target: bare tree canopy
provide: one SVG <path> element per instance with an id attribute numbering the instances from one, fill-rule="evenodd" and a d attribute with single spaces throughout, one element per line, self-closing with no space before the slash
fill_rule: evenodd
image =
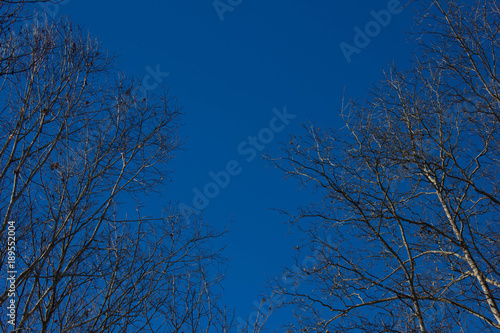
<path id="1" fill-rule="evenodd" d="M 30 20 L 35 19 L 39 16 L 45 14 L 39 11 L 33 11 L 33 5 L 37 4 L 41 6 L 46 5 L 56 5 L 63 2 L 65 0 L 2 0 L 0 3 L 0 35 L 2 39 L 12 32 L 11 30 L 16 24 L 25 23 Z"/>
<path id="2" fill-rule="evenodd" d="M 0 257 L 3 273 L 8 258 L 15 257 L 17 274 L 16 279 L 15 328 L 2 314 L 0 332 L 228 332 L 231 316 L 219 305 L 222 259 L 219 251 L 212 249 L 211 241 L 220 235 L 196 217 L 188 221 L 167 204 L 163 216 L 143 215 L 138 197 L 162 189 L 169 179 L 168 163 L 179 146 L 178 129 L 179 109 L 176 100 L 168 95 L 150 96 L 139 94 L 137 82 L 117 71 L 114 59 L 101 49 L 95 40 L 67 21 L 47 22 L 43 24 L 20 24 L 19 11 L 9 12 L 4 6 L 16 6 L 19 2 L 2 1 L 0 72 L 0 228 Z M 133 198 L 137 199 L 137 215 L 132 217 L 123 213 Z M 5 309 L 10 299 L 8 288 L 0 292 L 0 304 Z M 15 230 L 15 248 L 7 247 L 7 230 Z"/>
<path id="3" fill-rule="evenodd" d="M 307 133 L 285 145 L 281 156 L 270 159 L 289 176 L 296 178 L 302 186 L 310 189 L 319 199 L 290 214 L 292 222 L 304 233 L 305 241 L 299 250 L 311 260 L 297 262 L 298 269 L 289 269 L 284 278 L 274 281 L 275 292 L 286 296 L 286 304 L 296 308 L 296 323 L 288 327 L 289 331 L 304 332 L 497 332 L 500 328 L 500 178 L 500 80 L 497 57 L 500 52 L 500 10 L 496 1 L 488 0 L 468 1 L 422 1 L 417 39 L 421 42 L 411 69 L 403 72 L 393 67 L 385 73 L 385 78 L 365 101 L 351 101 L 341 109 L 345 125 L 342 129 L 322 129 L 313 125 L 305 127 Z"/>

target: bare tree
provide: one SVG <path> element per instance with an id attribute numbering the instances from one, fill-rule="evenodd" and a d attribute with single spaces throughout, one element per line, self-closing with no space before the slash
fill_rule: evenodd
<path id="1" fill-rule="evenodd" d="M 0 324 L 1 332 L 228 332 L 232 317 L 219 303 L 224 262 L 219 251 L 212 249 L 212 239 L 221 236 L 196 217 L 188 221 L 168 203 L 162 216 L 142 215 L 141 202 L 144 196 L 164 189 L 169 180 L 168 163 L 180 145 L 177 133 L 179 110 L 176 100 L 167 95 L 147 96 L 138 93 L 138 84 L 117 71 L 114 59 L 101 50 L 97 42 L 66 20 L 38 25 L 15 26 L 16 33 L 2 34 L 2 68 L 0 78 L 0 214 L 2 218 L 0 229 L 0 258 L 4 274 L 8 257 L 15 258 L 15 328 L 2 313 Z M 4 309 L 12 300 L 8 287 L 0 293 L 0 303 Z M 7 245 L 7 230 L 15 230 L 15 249 Z"/>
<path id="2" fill-rule="evenodd" d="M 0 1 L 0 38 L 2 42 L 0 46 L 0 75 L 9 74 L 13 74 L 13 71 L 19 71 L 24 69 L 22 65 L 27 66 L 29 62 L 19 60 L 18 58 L 28 57 L 31 55 L 17 52 L 14 48 L 9 46 L 12 42 L 18 45 L 22 40 L 17 38 L 17 35 L 23 33 L 23 29 L 33 25 L 37 25 L 43 22 L 47 23 L 51 19 L 46 11 L 42 9 L 47 5 L 57 6 L 64 0 L 13 0 L 5 1 Z M 40 8 L 36 8 L 37 4 Z"/>
<path id="3" fill-rule="evenodd" d="M 288 305 L 295 305 L 296 320 L 287 329 L 303 332 L 492 332 L 500 330 L 500 226 L 499 222 L 500 200 L 499 168 L 500 164 L 500 87 L 497 56 L 500 50 L 500 10 L 495 0 L 466 1 L 423 1 L 417 37 L 421 42 L 411 70 L 390 69 L 383 80 L 365 101 L 352 101 L 342 107 L 343 129 L 322 129 L 314 125 L 306 126 L 306 134 L 284 146 L 282 155 L 272 159 L 276 166 L 314 192 L 314 200 L 294 213 L 288 212 L 292 222 L 304 233 L 304 243 L 300 247 L 301 256 L 296 269 L 287 271 L 284 277 L 272 282 L 276 292 L 282 294 Z"/>

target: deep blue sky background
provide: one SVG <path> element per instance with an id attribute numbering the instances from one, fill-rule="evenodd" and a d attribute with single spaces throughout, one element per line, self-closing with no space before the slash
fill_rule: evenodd
<path id="1" fill-rule="evenodd" d="M 297 233 L 288 234 L 289 228 L 284 217 L 271 210 L 277 208 L 293 210 L 298 204 L 305 204 L 311 197 L 306 191 L 300 191 L 293 181 L 283 181 L 282 174 L 260 158 L 248 163 L 236 147 L 249 136 L 268 126 L 274 108 L 281 110 L 286 105 L 289 113 L 298 115 L 265 149 L 272 153 L 294 133 L 302 134 L 301 123 L 311 121 L 326 127 L 342 127 L 338 114 L 344 87 L 350 97 L 364 96 L 371 85 L 381 77 L 381 69 L 394 61 L 403 66 L 408 65 L 411 49 L 406 32 L 411 29 L 413 10 L 410 6 L 394 17 L 391 22 L 348 64 L 338 46 L 342 41 L 353 44 L 355 25 L 363 28 L 372 18 L 369 11 L 386 9 L 389 1 L 274 0 L 245 0 L 231 12 L 226 12 L 224 21 L 220 20 L 210 0 L 184 0 L 178 1 L 156 0 L 70 0 L 59 6 L 57 16 L 66 15 L 86 28 L 102 42 L 103 47 L 119 57 L 119 69 L 140 78 L 147 74 L 147 66 L 171 73 L 163 82 L 183 107 L 181 136 L 186 137 L 185 150 L 180 152 L 171 165 L 174 171 L 172 184 L 149 209 L 149 215 L 158 215 L 163 204 L 169 201 L 180 201 L 191 205 L 194 187 L 201 189 L 210 179 L 209 172 L 222 170 L 230 159 L 239 161 L 243 169 L 204 211 L 205 220 L 220 229 L 230 224 L 232 231 L 222 240 L 227 246 L 225 253 L 231 260 L 225 283 L 225 302 L 236 309 L 237 316 L 246 317 L 252 310 L 254 300 L 259 300 L 266 277 L 280 274 L 284 266 L 292 264 L 292 257 L 300 238 Z M 272 321 L 287 320 L 276 314 Z"/>

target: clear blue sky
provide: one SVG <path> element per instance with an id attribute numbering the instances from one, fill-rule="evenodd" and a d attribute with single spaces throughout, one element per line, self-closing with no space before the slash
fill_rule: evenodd
<path id="1" fill-rule="evenodd" d="M 222 240 L 227 246 L 225 254 L 231 260 L 225 284 L 225 300 L 228 306 L 236 308 L 237 316 L 246 317 L 252 310 L 254 300 L 258 300 L 267 276 L 279 275 L 285 265 L 291 265 L 294 249 L 301 237 L 293 230 L 289 236 L 285 218 L 270 209 L 279 208 L 292 210 L 299 204 L 306 204 L 311 195 L 305 191 L 300 191 L 293 181 L 283 181 L 281 173 L 259 157 L 250 161 L 248 136 L 257 135 L 262 129 L 270 127 L 274 107 L 281 112 L 286 105 L 287 113 L 298 115 L 269 141 L 262 152 L 277 152 L 280 143 L 289 139 L 289 135 L 302 133 L 301 124 L 310 121 L 326 127 L 342 127 L 338 114 L 344 86 L 349 97 L 364 96 L 371 85 L 381 77 L 381 69 L 394 61 L 403 66 L 408 64 L 411 49 L 405 32 L 410 30 L 413 14 L 411 7 L 391 16 L 391 22 L 377 31 L 375 26 L 371 26 L 374 37 L 347 61 L 339 45 L 344 42 L 354 46 L 355 26 L 364 29 L 374 18 L 370 12 L 384 10 L 394 1 L 264 0 L 245 0 L 224 13 L 222 22 L 211 0 L 166 1 L 162 0 L 66 0 L 58 9 L 57 16 L 66 15 L 86 28 L 102 42 L 103 47 L 119 57 L 119 69 L 140 78 L 157 69 L 170 75 L 159 77 L 183 107 L 181 135 L 186 138 L 185 145 L 172 164 L 173 182 L 149 209 L 151 215 L 160 213 L 161 205 L 170 200 L 192 204 L 194 187 L 202 190 L 211 181 L 210 174 L 225 169 L 228 161 L 236 160 L 242 172 L 230 178 L 230 182 L 203 210 L 206 221 L 219 228 L 230 225 L 232 231 Z M 240 154 L 237 147 L 247 141 L 240 149 L 247 149 L 248 154 Z M 236 0 L 223 0 L 222 3 L 240 3 Z M 277 314 L 272 321 L 286 320 Z M 281 122 L 275 121 L 274 126 L 281 129 Z M 265 129 L 262 135 L 270 135 Z M 154 86 L 155 80 L 147 81 Z"/>

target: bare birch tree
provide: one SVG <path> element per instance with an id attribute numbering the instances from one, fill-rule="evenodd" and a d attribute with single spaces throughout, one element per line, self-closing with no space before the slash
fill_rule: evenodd
<path id="1" fill-rule="evenodd" d="M 138 93 L 139 84 L 117 71 L 114 59 L 101 49 L 95 40 L 67 21 L 50 22 L 43 25 L 22 25 L 19 21 L 11 25 L 12 32 L 1 35 L 0 130 L 0 256 L 3 278 L 10 251 L 15 253 L 16 287 L 14 328 L 3 313 L 0 319 L 0 331 L 8 332 L 228 332 L 231 320 L 230 313 L 219 305 L 223 260 L 219 251 L 213 250 L 212 240 L 220 235 L 195 217 L 188 221 L 167 203 L 162 216 L 143 215 L 140 202 L 144 195 L 163 190 L 170 177 L 168 163 L 179 147 L 178 126 L 179 108 L 175 99 L 166 94 L 153 96 Z M 7 229 L 12 225 L 15 230 L 15 250 L 7 248 Z M 0 303 L 5 310 L 10 301 L 9 289 L 0 291 Z M 137 202 L 137 207 L 129 208 L 131 202 Z"/>
<path id="2" fill-rule="evenodd" d="M 297 268 L 288 270 L 284 277 L 273 282 L 275 292 L 281 294 L 286 304 L 295 308 L 296 320 L 287 328 L 291 331 L 302 332 L 497 332 L 500 328 L 500 182 L 500 83 L 497 57 L 500 51 L 500 12 L 497 2 L 489 0 L 469 1 L 441 0 L 422 2 L 417 36 L 421 43 L 411 70 L 401 71 L 393 67 L 386 74 L 384 79 L 365 101 L 351 101 L 341 109 L 345 127 L 337 129 L 306 126 L 306 134 L 285 145 L 281 156 L 271 159 L 287 176 L 296 178 L 300 184 L 314 192 L 317 199 L 295 212 L 286 212 L 304 236 L 299 258 Z"/>

